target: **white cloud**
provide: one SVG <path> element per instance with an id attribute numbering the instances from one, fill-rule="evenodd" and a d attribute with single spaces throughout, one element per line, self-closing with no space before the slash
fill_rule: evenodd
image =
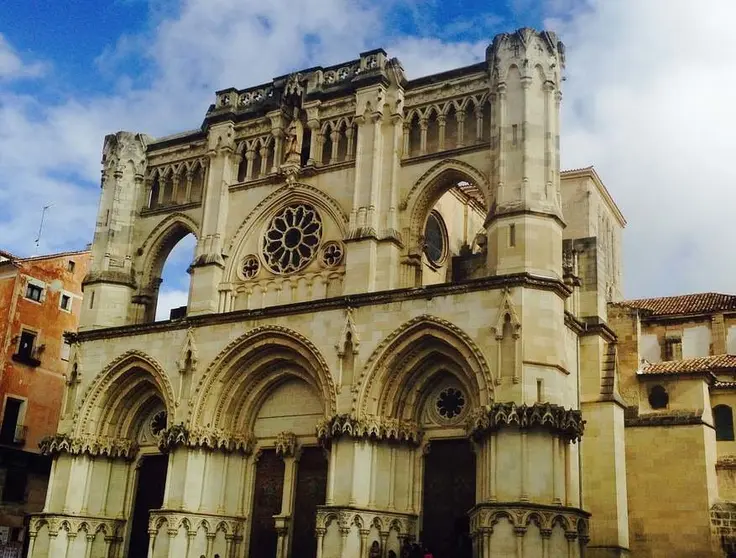
<path id="1" fill-rule="evenodd" d="M 171 310 L 177 308 L 187 305 L 188 297 L 188 292 L 184 290 L 164 290 L 159 294 L 156 311 L 156 321 L 169 320 Z"/>
<path id="2" fill-rule="evenodd" d="M 731 210 L 736 206 L 736 168 L 732 163 L 736 140 L 731 128 L 736 119 L 733 91 L 736 87 L 736 37 L 730 29 L 736 14 L 736 4 L 728 0 L 711 0 L 706 7 L 684 0 L 615 1 L 595 0 L 573 4 L 572 11 L 547 24 L 559 30 L 567 47 L 568 62 L 563 104 L 562 159 L 566 168 L 594 164 L 629 221 L 625 239 L 625 287 L 627 296 L 646 296 L 710 290 L 736 291 L 736 262 L 730 240 L 736 237 L 736 223 Z"/>
<path id="3" fill-rule="evenodd" d="M 30 77 L 38 77 L 44 72 L 44 65 L 40 63 L 28 63 L 24 62 L 15 50 L 0 32 L 0 80 L 6 80 Z"/>

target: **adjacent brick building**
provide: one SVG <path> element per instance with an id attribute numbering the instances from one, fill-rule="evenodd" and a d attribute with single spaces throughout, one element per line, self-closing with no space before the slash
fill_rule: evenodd
<path id="1" fill-rule="evenodd" d="M 77 329 L 82 302 L 81 283 L 87 272 L 90 251 L 78 251 L 26 258 L 20 258 L 0 250 L 0 414 L 0 552 L 13 556 L 7 548 L 22 547 L 24 515 L 43 508 L 51 461 L 39 454 L 38 441 L 56 431 L 62 406 L 70 347 L 63 334 Z"/>

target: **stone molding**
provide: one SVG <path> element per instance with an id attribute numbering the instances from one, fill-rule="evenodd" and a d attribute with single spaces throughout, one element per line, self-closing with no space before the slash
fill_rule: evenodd
<path id="1" fill-rule="evenodd" d="M 203 527 L 208 537 L 214 537 L 218 531 L 224 531 L 226 538 L 241 540 L 242 538 L 246 521 L 244 517 L 219 515 L 220 514 L 195 513 L 163 509 L 151 510 L 148 523 L 148 531 L 153 534 L 157 533 L 165 521 L 168 529 L 174 529 L 178 532 L 182 525 L 187 529 L 187 533 L 193 536 Z"/>
<path id="2" fill-rule="evenodd" d="M 324 533 L 328 526 L 335 521 L 341 529 L 348 529 L 354 524 L 361 530 L 376 527 L 379 533 L 386 534 L 392 530 L 396 531 L 399 537 L 415 537 L 417 525 L 417 515 L 353 507 L 318 506 L 316 518 L 316 531 Z"/>
<path id="3" fill-rule="evenodd" d="M 580 410 L 566 409 L 559 405 L 548 403 L 536 403 L 532 405 L 518 405 L 512 401 L 504 403 L 494 403 L 488 406 L 471 411 L 467 426 L 468 433 L 472 439 L 478 440 L 491 432 L 510 427 L 517 427 L 523 430 L 539 429 L 546 430 L 569 442 L 575 443 L 582 438 L 585 423 Z"/>
<path id="4" fill-rule="evenodd" d="M 379 441 L 390 441 L 418 446 L 421 442 L 422 436 L 422 430 L 417 423 L 393 418 L 370 415 L 360 418 L 345 414 L 341 414 L 319 421 L 316 428 L 317 436 L 321 443 L 326 444 L 332 440 L 344 436 L 360 439 Z"/>
<path id="5" fill-rule="evenodd" d="M 702 425 L 710 426 L 703 420 L 704 409 L 688 410 L 675 410 L 671 411 L 655 412 L 644 414 L 638 414 L 638 408 L 628 412 L 629 417 L 625 415 L 625 427 L 675 426 Z"/>
<path id="6" fill-rule="evenodd" d="M 56 514 L 38 513 L 31 516 L 29 527 L 29 536 L 34 539 L 41 527 L 48 525 L 50 534 L 54 536 L 64 529 L 68 533 L 74 535 L 84 532 L 89 536 L 102 532 L 108 541 L 122 541 L 125 520 L 102 518 L 98 517 L 66 514 Z"/>
<path id="7" fill-rule="evenodd" d="M 221 451 L 227 453 L 239 453 L 243 455 L 248 455 L 252 453 L 255 442 L 254 436 L 247 434 L 235 434 L 222 429 L 210 428 L 199 428 L 189 429 L 182 424 L 176 424 L 164 430 L 160 436 L 158 446 L 163 453 L 167 453 L 178 447 L 185 447 L 195 449 L 203 449 L 211 451 Z"/>
<path id="8" fill-rule="evenodd" d="M 93 457 L 102 456 L 115 459 L 119 458 L 131 461 L 136 457 L 139 449 L 138 444 L 133 440 L 99 436 L 93 436 L 87 435 L 76 437 L 66 434 L 57 434 L 50 436 L 46 436 L 39 443 L 42 455 L 53 456 L 63 453 L 74 455 L 87 455 Z"/>
<path id="9" fill-rule="evenodd" d="M 585 544 L 589 539 L 589 522 L 590 514 L 577 508 L 528 504 L 521 504 L 512 502 L 478 503 L 470 513 L 470 527 L 471 535 L 476 537 L 486 533 L 493 533 L 493 528 L 503 517 L 510 521 L 517 535 L 522 536 L 526 533 L 527 528 L 533 523 L 539 527 L 542 537 L 549 537 L 555 525 L 560 524 L 565 531 L 565 535 L 568 540 L 578 540 Z"/>

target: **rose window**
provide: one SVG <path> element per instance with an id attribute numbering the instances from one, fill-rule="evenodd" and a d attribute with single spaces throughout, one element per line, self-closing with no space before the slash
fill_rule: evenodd
<path id="1" fill-rule="evenodd" d="M 461 414 L 465 406 L 465 398 L 462 392 L 455 388 L 447 388 L 440 393 L 436 402 L 437 411 L 442 418 L 449 419 L 453 419 Z"/>
<path id="2" fill-rule="evenodd" d="M 249 255 L 244 258 L 242 265 L 242 273 L 245 279 L 250 279 L 255 277 L 258 273 L 260 269 L 260 264 L 257 257 L 254 255 Z"/>
<path id="3" fill-rule="evenodd" d="M 322 224 L 318 212 L 312 207 L 304 203 L 287 207 L 272 219 L 263 241 L 263 253 L 267 265 L 273 272 L 285 274 L 295 272 L 306 266 L 314 257 L 320 244 L 322 233 Z"/>
<path id="4" fill-rule="evenodd" d="M 343 254 L 344 254 L 342 245 L 337 242 L 333 241 L 325 244 L 322 254 L 322 258 L 323 264 L 327 267 L 334 267 L 340 264 L 343 258 Z"/>
<path id="5" fill-rule="evenodd" d="M 151 432 L 157 437 L 162 431 L 166 429 L 167 425 L 167 414 L 165 410 L 162 410 L 158 412 L 151 418 L 150 425 Z"/>

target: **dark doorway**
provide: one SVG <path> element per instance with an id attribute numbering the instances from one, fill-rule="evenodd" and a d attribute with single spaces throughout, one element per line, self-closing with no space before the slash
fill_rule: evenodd
<path id="1" fill-rule="evenodd" d="M 256 468 L 255 490 L 253 503 L 251 537 L 249 553 L 250 558 L 272 557 L 276 555 L 277 545 L 277 537 L 274 526 L 273 516 L 281 513 L 284 477 L 284 463 L 274 450 L 264 450 L 258 460 Z"/>
<path id="2" fill-rule="evenodd" d="M 472 558 L 472 546 L 469 534 L 469 522 L 468 513 L 475 504 L 475 492 L 476 480 L 475 457 L 468 440 L 439 440 L 430 442 L 430 452 L 425 458 L 423 493 L 423 502 L 422 541 L 436 557 Z"/>
<path id="3" fill-rule="evenodd" d="M 321 448 L 304 448 L 298 465 L 293 524 L 293 533 L 291 558 L 315 558 L 317 552 L 315 533 L 317 505 L 325 505 L 328 465 L 327 460 Z"/>
<path id="4" fill-rule="evenodd" d="M 138 478 L 131 530 L 129 550 L 127 556 L 132 557 L 147 556 L 149 543 L 148 526 L 149 514 L 151 510 L 160 509 L 163 503 L 167 472 L 168 456 L 164 455 L 143 456 L 138 472 Z"/>
<path id="5" fill-rule="evenodd" d="M 2 424 L 0 427 L 0 443 L 7 444 L 13 444 L 16 439 L 16 433 L 21 407 L 24 401 L 9 397 L 5 400 L 5 406 L 3 415 Z"/>

